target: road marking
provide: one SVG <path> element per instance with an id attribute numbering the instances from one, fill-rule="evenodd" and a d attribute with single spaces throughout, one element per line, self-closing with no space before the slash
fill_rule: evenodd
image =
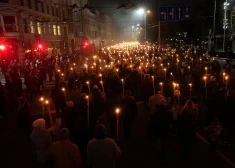
<path id="1" fill-rule="evenodd" d="M 234 168 L 235 168 L 235 163 L 233 162 L 229 159 L 221 152 L 217 149 L 216 152 L 222 159 L 224 159 L 225 162 Z M 209 142 L 202 136 L 198 133 L 196 133 L 197 137 L 201 138 L 200 139 L 200 140 L 209 145 Z"/>

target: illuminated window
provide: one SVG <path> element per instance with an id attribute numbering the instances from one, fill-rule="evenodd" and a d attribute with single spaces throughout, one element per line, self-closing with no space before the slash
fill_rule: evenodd
<path id="1" fill-rule="evenodd" d="M 24 33 L 29 33 L 28 30 L 28 24 L 26 19 L 23 19 L 23 25 Z"/>
<path id="2" fill-rule="evenodd" d="M 33 21 L 30 21 L 30 31 L 31 33 L 35 33 Z"/>
<path id="3" fill-rule="evenodd" d="M 61 30 L 59 25 L 58 27 L 57 25 L 58 35 L 61 35 Z"/>
<path id="4" fill-rule="evenodd" d="M 37 23 L 37 30 L 38 34 L 42 34 L 41 24 L 38 22 Z"/>
<path id="5" fill-rule="evenodd" d="M 51 31 L 51 25 L 48 25 L 48 34 L 52 34 Z"/>
<path id="6" fill-rule="evenodd" d="M 43 24 L 43 34 L 47 34 L 47 29 L 46 24 Z"/>
<path id="7" fill-rule="evenodd" d="M 53 25 L 53 34 L 56 35 L 57 35 L 57 29 L 56 25 Z"/>
<path id="8" fill-rule="evenodd" d="M 15 18 L 14 16 L 3 16 L 3 19 L 6 33 L 7 32 L 16 32 L 17 31 L 16 27 L 16 23 Z"/>

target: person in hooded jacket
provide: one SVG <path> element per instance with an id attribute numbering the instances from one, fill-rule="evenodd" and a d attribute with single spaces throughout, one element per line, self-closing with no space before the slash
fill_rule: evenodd
<path id="1" fill-rule="evenodd" d="M 18 105 L 17 109 L 16 120 L 18 128 L 22 129 L 25 135 L 28 141 L 30 138 L 31 129 L 30 116 L 30 105 L 26 98 L 24 97 L 20 97 L 18 100 Z"/>
<path id="2" fill-rule="evenodd" d="M 124 132 L 124 136 L 127 137 L 131 135 L 132 128 L 133 122 L 137 114 L 137 109 L 136 102 L 135 98 L 130 94 L 132 94 L 130 90 L 126 91 L 126 95 L 123 97 L 122 102 L 122 117 L 121 115 L 123 122 Z"/>
<path id="3" fill-rule="evenodd" d="M 181 145 L 182 153 L 182 157 L 184 158 L 189 158 L 191 153 L 193 142 L 196 136 L 196 126 L 198 113 L 198 109 L 196 108 L 194 104 L 191 100 L 187 100 L 185 105 L 178 119 L 178 135 L 179 141 Z"/>
<path id="4" fill-rule="evenodd" d="M 94 125 L 95 125 L 97 120 L 101 115 L 102 117 L 103 112 L 104 98 L 103 99 L 102 94 L 97 85 L 94 85 L 93 88 L 90 98 L 91 102 L 91 124 Z"/>
<path id="5" fill-rule="evenodd" d="M 224 104 L 224 107 L 222 112 L 221 113 L 222 122 L 224 130 L 222 138 L 223 138 L 222 140 L 225 145 L 230 145 L 234 135 L 235 127 L 235 109 L 234 105 L 235 101 L 235 91 L 233 90 L 228 90 L 227 94 L 227 98 Z"/>
<path id="6" fill-rule="evenodd" d="M 60 112 L 59 110 L 61 109 L 63 115 L 65 107 L 65 96 L 62 90 L 62 89 L 59 84 L 56 84 L 53 90 L 52 89 L 51 97 L 55 105 L 56 109 L 56 115 L 58 119 L 60 116 Z"/>
<path id="7" fill-rule="evenodd" d="M 40 163 L 40 168 L 44 168 L 46 167 L 46 163 L 45 156 L 46 152 L 49 148 L 51 144 L 52 143 L 50 134 L 46 129 L 46 123 L 44 119 L 41 118 L 36 120 L 33 123 L 33 130 L 30 136 L 31 141 L 35 144 L 38 160 Z"/>
<path id="8" fill-rule="evenodd" d="M 173 117 L 171 112 L 167 109 L 166 104 L 166 100 L 164 99 L 163 98 L 160 102 L 160 104 L 156 105 L 156 109 L 155 110 L 151 115 L 149 120 L 148 127 L 149 135 L 153 137 L 161 142 L 161 161 L 162 161 L 167 157 L 166 152 L 166 145 L 170 130 L 173 121 Z"/>

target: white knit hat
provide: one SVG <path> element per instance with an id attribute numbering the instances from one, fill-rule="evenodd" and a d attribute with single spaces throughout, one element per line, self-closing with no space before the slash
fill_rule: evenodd
<path id="1" fill-rule="evenodd" d="M 45 128 L 46 127 L 46 123 L 44 119 L 42 118 L 35 120 L 32 125 L 33 125 L 34 128 Z"/>

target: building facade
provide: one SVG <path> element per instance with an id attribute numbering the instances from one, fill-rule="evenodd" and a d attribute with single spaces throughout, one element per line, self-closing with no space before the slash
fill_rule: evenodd
<path id="1" fill-rule="evenodd" d="M 112 38 L 112 23 L 109 17 L 99 14 L 99 12 L 93 13 L 87 8 L 83 9 L 84 5 L 86 4 L 84 0 L 0 0 L 0 43 L 8 44 L 12 48 L 8 54 L 11 59 L 23 59 L 29 57 L 36 57 L 41 54 L 49 55 L 66 54 L 70 54 L 75 53 L 79 50 L 84 38 L 88 38 L 91 43 L 94 43 L 97 47 L 101 41 L 104 40 L 110 41 Z M 43 46 L 43 50 L 38 50 L 37 45 L 39 44 Z M 102 22 L 101 18 L 106 18 Z"/>

